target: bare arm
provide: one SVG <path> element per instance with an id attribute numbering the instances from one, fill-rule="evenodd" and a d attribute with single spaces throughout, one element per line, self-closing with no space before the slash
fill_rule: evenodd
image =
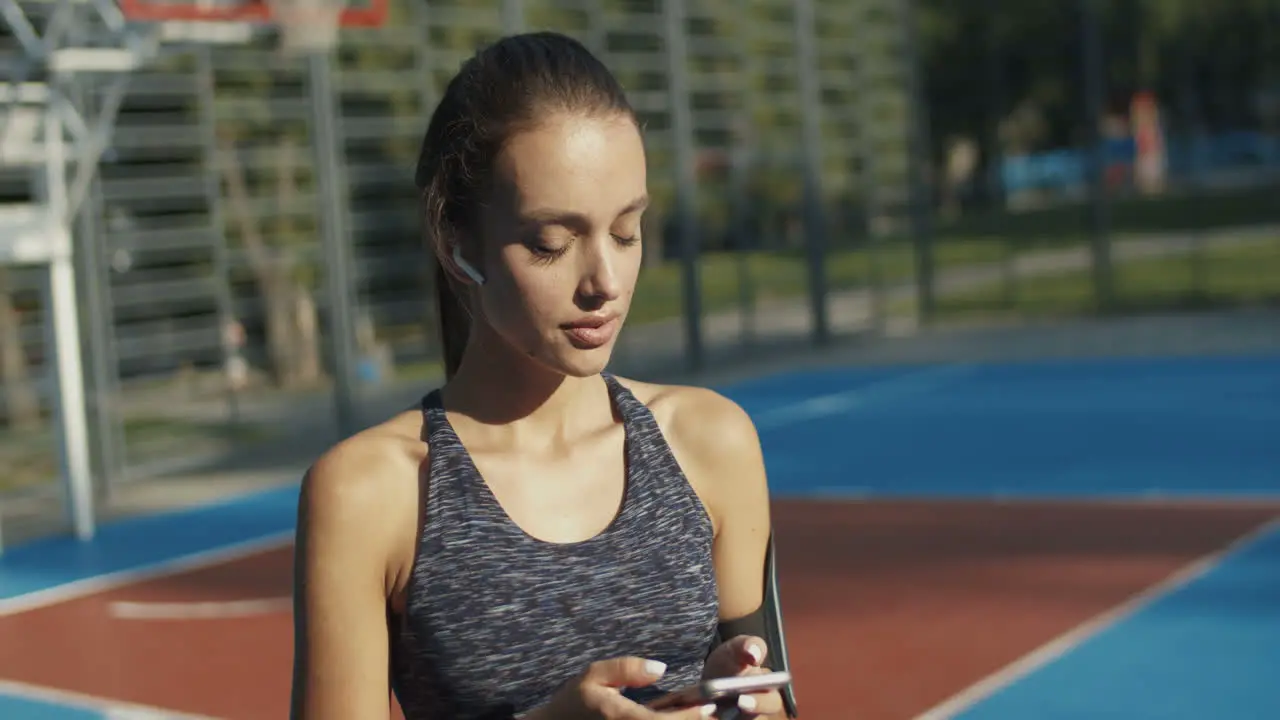
<path id="1" fill-rule="evenodd" d="M 678 412 L 673 429 L 680 448 L 680 462 L 702 497 L 715 523 L 716 533 L 713 550 L 722 620 L 734 620 L 755 612 L 763 603 L 764 561 L 770 529 L 769 495 L 763 456 L 755 427 L 749 416 L 733 402 L 711 391 L 689 388 L 687 400 Z"/>
<path id="2" fill-rule="evenodd" d="M 713 556 L 718 585 L 721 622 L 743 619 L 760 610 L 764 600 L 764 566 L 771 526 L 769 494 L 763 455 L 757 432 L 749 416 L 733 402 L 709 390 L 685 389 L 687 396 L 673 422 L 673 450 L 678 446 L 679 461 L 702 498 L 715 524 Z M 772 714 L 751 717 L 786 718 L 785 713 L 772 713 L 772 708 L 782 706 L 775 693 L 760 709 Z M 729 655 L 737 655 L 755 642 L 738 644 L 731 639 Z M 767 656 L 762 665 L 770 665 Z"/>
<path id="3" fill-rule="evenodd" d="M 296 720 L 385 720 L 390 717 L 389 648 L 386 613 L 391 562 L 399 528 L 395 503 L 404 492 L 396 492 L 398 470 L 385 460 L 386 448 L 376 441 L 356 439 L 334 449 L 313 466 L 304 479 L 299 504 L 294 586 L 295 649 L 291 719 Z M 377 450 L 384 452 L 380 462 Z"/>

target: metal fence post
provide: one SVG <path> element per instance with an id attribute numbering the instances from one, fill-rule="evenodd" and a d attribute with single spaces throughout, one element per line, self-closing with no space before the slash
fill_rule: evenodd
<path id="1" fill-rule="evenodd" d="M 989 205 L 988 215 L 993 219 L 996 234 L 1001 238 L 1002 254 L 1003 302 L 1008 307 L 1014 307 L 1018 296 L 1017 258 L 1018 252 L 1017 238 L 1007 230 L 1005 219 L 1007 199 L 1003 174 L 1004 155 L 1000 131 L 1007 104 L 1004 54 L 1001 45 L 1003 39 L 997 22 L 989 21 L 984 30 L 984 66 L 987 92 L 985 97 L 983 143 L 985 147 L 986 185 Z M 983 0 L 985 13 L 994 18 L 999 11 L 999 0 Z"/>
<path id="2" fill-rule="evenodd" d="M 755 106 L 752 80 L 758 72 L 757 60 L 750 51 L 749 37 L 753 21 L 747 13 L 737 19 L 737 32 L 731 34 L 732 57 L 737 64 L 740 103 L 732 123 L 729 157 L 729 230 L 734 245 L 735 267 L 738 284 L 738 304 L 741 321 L 740 339 L 743 346 L 749 348 L 755 346 L 758 340 L 757 296 L 755 279 L 752 269 L 752 256 L 759 248 L 759 241 L 753 221 L 750 189 L 752 174 L 755 170 L 758 134 L 755 124 Z"/>
<path id="3" fill-rule="evenodd" d="M 314 52 L 306 57 L 313 140 L 316 164 L 316 184 L 320 206 L 330 337 L 333 359 L 333 390 L 338 431 L 342 438 L 357 431 L 355 399 L 354 315 L 356 300 L 352 279 L 351 240 L 347 219 L 349 200 L 344 170 L 345 145 L 341 128 L 340 109 L 332 76 L 332 58 L 329 52 Z"/>
<path id="4" fill-rule="evenodd" d="M 873 56 L 867 49 L 880 27 L 873 23 L 875 5 L 864 1 L 850 6 L 850 13 L 855 31 L 854 41 L 859 49 L 852 74 L 856 95 L 855 117 L 856 123 L 855 152 L 859 161 L 856 185 L 861 207 L 865 215 L 864 243 L 868 263 L 867 292 L 870 303 L 871 326 L 874 332 L 883 332 L 886 325 L 886 289 L 881 255 L 883 238 L 877 222 L 885 212 L 885 206 L 879 194 L 879 179 L 881 175 L 880 152 L 877 141 L 880 136 L 877 108 L 871 100 L 884 83 L 884 68 L 869 62 Z M 894 57 L 883 58 L 881 62 L 894 62 Z"/>
<path id="5" fill-rule="evenodd" d="M 418 40 L 413 49 L 414 75 L 418 80 L 417 88 L 423 133 L 439 101 L 443 90 L 437 85 L 433 71 L 433 51 L 431 46 L 432 8 L 427 2 L 413 2 L 407 6 L 407 21 L 412 27 Z M 437 258 L 434 252 L 428 250 L 423 253 L 422 269 L 424 286 L 428 289 L 423 294 L 423 317 L 422 326 L 428 339 L 429 352 L 435 352 L 440 359 L 443 367 L 443 352 L 438 317 L 437 296 L 435 290 Z M 419 233 L 426 231 L 421 224 L 421 211 L 419 210 Z M 424 247 L 430 248 L 432 244 L 424 242 Z"/>
<path id="6" fill-rule="evenodd" d="M 821 131 L 821 93 L 818 70 L 813 0 L 795 0 L 793 4 L 793 22 L 795 35 L 802 130 L 804 226 L 813 340 L 820 345 L 828 342 L 830 338 L 826 268 L 827 231 L 822 186 L 823 161 Z"/>
<path id="7" fill-rule="evenodd" d="M 675 199 L 676 227 L 680 240 L 686 360 L 692 370 L 701 369 L 704 359 L 702 328 L 702 303 L 699 270 L 700 241 L 696 213 L 696 193 L 697 189 L 693 127 L 689 101 L 687 55 L 686 14 L 684 0 L 667 0 L 663 3 L 665 52 L 667 60 L 669 101 L 675 161 Z"/>
<path id="8" fill-rule="evenodd" d="M 933 318 L 936 310 L 933 208 L 934 198 L 932 176 L 931 126 L 921 51 L 919 47 L 915 3 L 910 0 L 901 0 L 900 7 L 905 56 L 908 73 L 910 132 L 908 179 L 911 234 L 915 248 L 915 265 L 918 311 L 922 321 L 927 322 Z"/>
<path id="9" fill-rule="evenodd" d="M 1201 181 L 1201 148 L 1205 127 L 1201 107 L 1201 96 L 1196 69 L 1198 59 L 1199 45 L 1194 39 L 1183 45 L 1176 70 L 1179 74 L 1181 87 L 1179 100 L 1185 125 L 1190 128 L 1191 148 L 1191 162 L 1186 185 L 1193 197 L 1201 197 L 1205 190 Z M 1191 246 L 1188 258 L 1191 268 L 1191 292 L 1199 294 L 1207 294 L 1209 282 L 1205 228 L 1197 225 L 1191 228 Z"/>
<path id="10" fill-rule="evenodd" d="M 230 261 L 219 171 L 221 159 L 217 137 L 215 102 L 215 82 L 212 47 L 201 47 L 195 51 L 200 130 L 206 155 L 204 172 L 205 192 L 207 197 L 210 224 L 213 235 L 212 259 L 220 340 L 223 362 L 223 372 L 227 377 L 228 419 L 235 424 L 240 420 L 238 392 L 231 384 L 229 375 L 233 349 L 225 336 L 232 323 L 236 321 L 233 298 L 230 286 Z"/>
<path id="11" fill-rule="evenodd" d="M 523 32 L 525 28 L 525 22 L 523 0 L 502 0 L 501 11 L 501 21 L 504 34 L 517 34 Z"/>
<path id="12" fill-rule="evenodd" d="M 1081 42 L 1083 46 L 1083 87 L 1086 129 L 1085 135 L 1088 139 L 1089 155 L 1088 170 L 1089 206 L 1088 211 L 1095 291 L 1098 304 L 1104 309 L 1112 306 L 1114 295 L 1109 229 L 1110 221 L 1105 178 L 1105 149 L 1101 132 L 1104 109 L 1104 96 L 1106 84 L 1103 40 L 1095 0 L 1079 0 Z"/>

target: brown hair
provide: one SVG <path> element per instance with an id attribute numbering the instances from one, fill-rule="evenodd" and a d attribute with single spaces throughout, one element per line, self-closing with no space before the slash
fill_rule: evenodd
<path id="1" fill-rule="evenodd" d="M 457 371 L 468 339 L 471 319 L 458 288 L 450 257 L 454 247 L 477 228 L 477 215 L 488 189 L 490 167 L 504 144 L 512 135 L 551 112 L 621 113 L 636 118 L 621 86 L 606 66 L 578 41 L 558 33 L 538 32 L 508 36 L 486 47 L 465 62 L 448 85 L 428 124 L 416 169 L 415 182 L 421 194 L 423 219 L 429 242 L 437 256 L 436 287 L 440 329 L 447 379 Z"/>

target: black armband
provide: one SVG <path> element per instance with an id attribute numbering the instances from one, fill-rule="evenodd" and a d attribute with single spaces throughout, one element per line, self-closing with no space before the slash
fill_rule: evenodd
<path id="1" fill-rule="evenodd" d="M 774 671 L 790 671 L 789 658 L 783 622 L 775 560 L 774 543 L 772 533 L 768 541 L 764 571 L 764 585 L 763 602 L 757 610 L 741 618 L 720 622 L 717 626 L 717 637 L 711 649 L 734 637 L 741 635 L 750 635 L 762 638 L 769 645 L 764 665 Z M 781 690 L 786 716 L 795 719 L 798 715 L 793 684 L 789 683 Z"/>

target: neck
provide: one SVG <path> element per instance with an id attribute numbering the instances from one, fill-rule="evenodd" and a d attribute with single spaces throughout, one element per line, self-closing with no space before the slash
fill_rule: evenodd
<path id="1" fill-rule="evenodd" d="M 504 427 L 502 432 L 513 432 L 534 442 L 545 442 L 574 435 L 571 425 L 581 425 L 585 417 L 571 409 L 584 404 L 591 405 L 606 391 L 597 376 L 571 377 L 547 369 L 516 350 L 488 329 L 481 326 L 474 329 L 459 367 L 441 393 L 448 409 L 483 425 Z M 607 401 L 600 408 L 609 408 Z"/>

